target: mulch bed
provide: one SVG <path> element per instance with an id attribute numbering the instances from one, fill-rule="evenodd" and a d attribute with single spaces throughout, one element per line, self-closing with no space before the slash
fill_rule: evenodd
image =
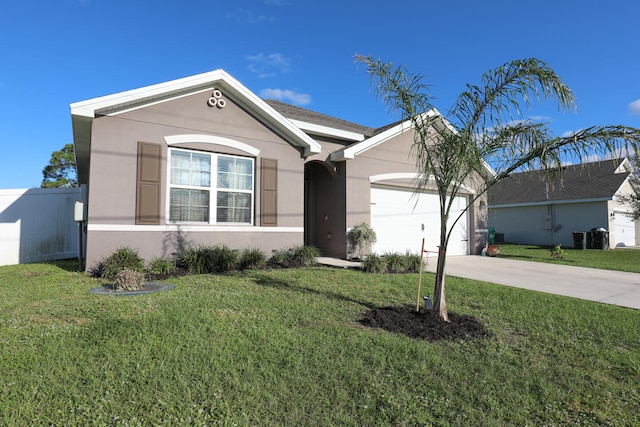
<path id="1" fill-rule="evenodd" d="M 488 337 L 490 335 L 485 329 L 483 324 L 475 318 L 471 316 L 449 312 L 449 323 L 439 318 L 436 312 L 420 308 L 419 312 L 415 312 L 415 306 L 407 305 L 408 306 L 374 308 L 365 312 L 359 323 L 364 326 L 372 328 L 381 329 L 391 332 L 405 335 L 415 339 L 420 339 L 435 342 L 443 340 L 453 340 Z"/>

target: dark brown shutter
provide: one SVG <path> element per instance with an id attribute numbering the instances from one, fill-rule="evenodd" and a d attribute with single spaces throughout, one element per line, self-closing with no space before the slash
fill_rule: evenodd
<path id="1" fill-rule="evenodd" d="M 138 147 L 137 184 L 136 207 L 136 224 L 160 224 L 160 199 L 161 177 L 161 145 L 149 143 L 139 142 Z"/>
<path id="2" fill-rule="evenodd" d="M 277 226 L 277 160 L 263 158 L 261 161 L 261 201 L 260 205 L 261 221 L 261 226 Z"/>

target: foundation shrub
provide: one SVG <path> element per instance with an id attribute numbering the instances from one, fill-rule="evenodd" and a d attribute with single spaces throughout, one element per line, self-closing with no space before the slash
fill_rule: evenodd
<path id="1" fill-rule="evenodd" d="M 266 263 L 266 256 L 260 249 L 256 248 L 251 249 L 247 248 L 242 251 L 239 256 L 238 264 L 238 268 L 242 270 L 260 268 L 264 267 Z"/>
<path id="2" fill-rule="evenodd" d="M 288 249 L 278 251 L 270 258 L 269 263 L 272 264 L 291 268 L 294 267 L 305 267 L 317 264 L 317 258 L 321 255 L 319 250 L 313 246 L 299 245 Z"/>
<path id="3" fill-rule="evenodd" d="M 222 273 L 237 269 L 238 267 L 239 255 L 239 251 L 234 250 L 223 244 L 214 247 L 213 252 L 214 259 L 213 260 L 213 272 Z"/>
<path id="4" fill-rule="evenodd" d="M 236 269 L 238 264 L 238 251 L 230 249 L 227 245 L 222 244 L 217 246 L 202 245 L 185 249 L 179 258 L 179 265 L 193 274 L 200 274 L 221 273 L 230 271 Z"/>
<path id="5" fill-rule="evenodd" d="M 389 253 L 384 255 L 387 262 L 387 268 L 389 273 L 403 273 L 407 271 L 407 261 L 405 256 L 397 253 Z"/>
<path id="6" fill-rule="evenodd" d="M 119 248 L 106 258 L 99 269 L 100 273 L 99 277 L 109 280 L 115 280 L 117 276 L 122 270 L 127 269 L 136 272 L 143 272 L 144 268 L 144 260 L 138 253 L 138 251 L 126 246 L 124 246 Z"/>
<path id="7" fill-rule="evenodd" d="M 149 273 L 154 274 L 170 275 L 175 273 L 176 269 L 174 261 L 166 260 L 161 258 L 155 257 L 149 263 L 147 270 Z"/>
<path id="8" fill-rule="evenodd" d="M 275 252 L 269 260 L 269 263 L 272 264 L 277 265 L 284 266 L 288 267 L 290 263 L 291 259 L 291 255 L 289 251 L 290 250 L 280 250 L 276 252 Z"/>
<path id="9" fill-rule="evenodd" d="M 419 271 L 420 265 L 420 256 L 415 254 L 408 253 L 404 254 L 394 253 L 388 253 L 383 255 L 373 254 L 368 255 L 364 261 L 362 268 L 364 272 L 371 273 L 391 273 L 395 274 L 406 273 L 415 273 Z"/>
<path id="10" fill-rule="evenodd" d="M 313 246 L 300 245 L 292 248 L 293 260 L 296 264 L 303 266 L 308 266 L 313 265 L 317 263 L 317 258 L 321 255 L 319 250 Z"/>
<path id="11" fill-rule="evenodd" d="M 415 273 L 419 272 L 421 260 L 420 255 L 416 254 L 412 254 L 407 252 L 404 256 L 405 257 L 406 271 L 404 272 L 411 273 Z"/>
<path id="12" fill-rule="evenodd" d="M 205 274 L 213 271 L 213 247 L 204 245 L 199 245 L 201 246 L 186 248 L 180 255 L 178 261 L 179 265 L 187 270 L 192 274 Z"/>
<path id="13" fill-rule="evenodd" d="M 385 258 L 379 255 L 375 254 L 371 254 L 366 257 L 363 263 L 363 271 L 370 273 L 379 274 L 387 272 L 387 262 Z"/>

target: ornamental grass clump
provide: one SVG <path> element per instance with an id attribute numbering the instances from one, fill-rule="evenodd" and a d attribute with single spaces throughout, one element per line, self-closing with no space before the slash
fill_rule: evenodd
<path id="1" fill-rule="evenodd" d="M 147 270 L 150 274 L 163 275 L 170 275 L 176 272 L 176 268 L 174 262 L 162 258 L 154 257 L 149 263 Z"/>
<path id="2" fill-rule="evenodd" d="M 419 271 L 421 259 L 419 255 L 408 253 L 404 254 L 394 253 L 388 253 L 383 255 L 371 254 L 366 257 L 362 264 L 363 271 L 367 273 L 374 273 L 378 274 L 385 273 L 399 274 L 406 273 L 416 273 Z"/>
<path id="3" fill-rule="evenodd" d="M 269 264 L 288 268 L 303 267 L 308 267 L 317 263 L 317 258 L 321 255 L 319 250 L 313 246 L 299 245 L 291 248 L 282 250 L 275 252 L 269 260 Z"/>
<path id="4" fill-rule="evenodd" d="M 372 273 L 376 274 L 387 273 L 387 262 L 385 258 L 379 255 L 375 254 L 371 254 L 366 257 L 363 263 L 363 271 L 367 273 Z"/>
<path id="5" fill-rule="evenodd" d="M 260 268 L 264 267 L 266 264 L 266 256 L 261 250 L 257 248 L 251 249 L 244 249 L 240 254 L 238 261 L 238 268 L 242 270 Z"/>
<path id="6" fill-rule="evenodd" d="M 389 273 L 403 273 L 407 271 L 407 261 L 405 256 L 398 253 L 390 253 L 383 255 L 387 262 L 387 268 Z"/>
<path id="7" fill-rule="evenodd" d="M 181 255 L 179 259 L 179 264 L 193 274 L 201 274 L 222 273 L 234 270 L 238 267 L 238 251 L 234 250 L 223 244 L 213 246 L 204 245 L 186 249 Z"/>
<path id="8" fill-rule="evenodd" d="M 306 267 L 317 264 L 317 258 L 321 255 L 319 250 L 315 246 L 300 245 L 294 247 L 291 249 L 292 257 L 293 262 L 297 265 Z"/>
<path id="9" fill-rule="evenodd" d="M 101 268 L 98 269 L 100 273 L 100 277 L 107 280 L 113 281 L 122 270 L 127 269 L 136 272 L 142 273 L 144 269 L 144 259 L 139 255 L 137 251 L 127 246 L 124 246 L 119 248 L 115 251 L 101 263 Z"/>

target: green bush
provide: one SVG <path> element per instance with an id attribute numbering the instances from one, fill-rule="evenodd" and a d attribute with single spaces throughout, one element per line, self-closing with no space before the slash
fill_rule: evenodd
<path id="1" fill-rule="evenodd" d="M 100 277 L 101 277 L 107 280 L 115 280 L 117 275 L 124 269 L 128 269 L 135 272 L 142 272 L 144 269 L 144 259 L 140 257 L 137 251 L 129 247 L 125 246 L 119 248 L 102 262 L 102 267 L 100 270 Z"/>
<path id="2" fill-rule="evenodd" d="M 407 271 L 407 262 L 405 256 L 397 253 L 389 253 L 384 255 L 387 262 L 387 268 L 389 273 L 403 273 Z"/>
<path id="3" fill-rule="evenodd" d="M 269 260 L 269 263 L 274 264 L 285 266 L 289 266 L 292 258 L 291 254 L 289 250 L 280 250 L 276 252 L 275 252 Z"/>
<path id="4" fill-rule="evenodd" d="M 421 259 L 420 255 L 407 252 L 405 255 L 406 272 L 409 273 L 415 273 L 419 272 L 420 267 Z"/>
<path id="5" fill-rule="evenodd" d="M 200 246 L 187 248 L 180 254 L 177 264 L 186 269 L 193 274 L 205 274 L 212 271 L 213 259 L 213 247 L 201 245 Z"/>
<path id="6" fill-rule="evenodd" d="M 270 263 L 286 267 L 305 267 L 313 265 L 317 263 L 317 258 L 321 255 L 318 249 L 312 246 L 299 245 L 288 249 L 277 251 L 269 260 Z"/>
<path id="7" fill-rule="evenodd" d="M 227 272 L 238 268 L 238 263 L 239 255 L 237 250 L 230 249 L 227 245 L 222 244 L 214 247 L 213 253 L 214 255 L 213 272 L 220 273 Z"/>
<path id="8" fill-rule="evenodd" d="M 420 255 L 412 254 L 407 252 L 407 253 L 403 255 L 398 253 L 388 253 L 383 255 L 371 254 L 364 260 L 362 268 L 364 272 L 371 273 L 391 273 L 395 274 L 404 273 L 415 273 L 419 271 L 420 265 Z"/>
<path id="9" fill-rule="evenodd" d="M 321 255 L 319 250 L 312 246 L 299 245 L 292 248 L 291 250 L 292 256 L 292 260 L 296 265 L 303 266 L 308 266 L 313 265 L 317 263 L 317 258 Z"/>
<path id="10" fill-rule="evenodd" d="M 363 263 L 363 271 L 368 273 L 372 273 L 379 274 L 387 272 L 387 262 L 385 258 L 376 254 L 371 254 L 366 257 Z"/>
<path id="11" fill-rule="evenodd" d="M 148 268 L 147 266 L 147 271 L 152 274 L 161 274 L 168 275 L 173 274 L 176 270 L 175 264 L 171 261 L 156 257 L 154 257 L 149 263 Z"/>
<path id="12" fill-rule="evenodd" d="M 238 256 L 238 251 L 230 249 L 227 245 L 222 244 L 214 246 L 202 245 L 191 248 L 187 248 L 180 256 L 179 261 L 179 265 L 185 268 L 192 274 L 203 274 L 227 272 L 237 268 Z"/>
<path id="13" fill-rule="evenodd" d="M 257 248 L 252 249 L 244 249 L 240 254 L 238 262 L 238 268 L 241 270 L 257 268 L 263 267 L 266 263 L 266 257 L 262 251 Z"/>

